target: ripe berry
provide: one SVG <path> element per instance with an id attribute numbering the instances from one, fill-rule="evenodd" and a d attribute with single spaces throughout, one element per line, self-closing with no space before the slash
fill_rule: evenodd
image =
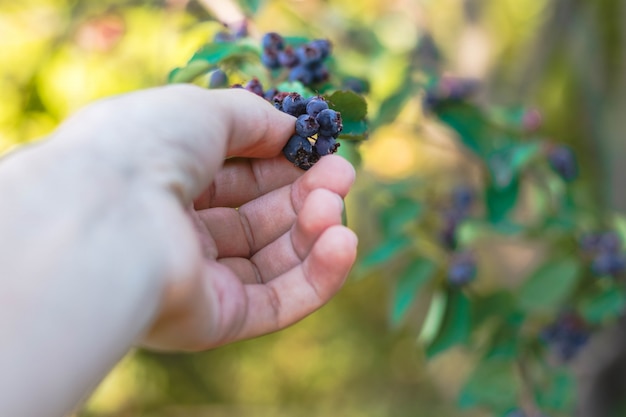
<path id="1" fill-rule="evenodd" d="M 321 64 L 311 68 L 313 79 L 313 83 L 319 83 L 324 82 L 328 80 L 330 76 L 330 74 L 328 70 L 325 65 Z"/>
<path id="2" fill-rule="evenodd" d="M 261 56 L 261 61 L 263 65 L 269 69 L 279 69 L 281 66 L 278 55 L 277 51 L 269 48 L 265 48 Z"/>
<path id="3" fill-rule="evenodd" d="M 292 68 L 298 65 L 299 59 L 294 50 L 291 46 L 287 46 L 283 51 L 278 52 L 278 59 L 281 66 L 288 68 Z"/>
<path id="4" fill-rule="evenodd" d="M 608 231 L 601 234 L 597 243 L 598 247 L 598 250 L 602 251 L 606 251 L 612 253 L 618 252 L 621 248 L 622 244 L 620 236 L 614 231 Z"/>
<path id="5" fill-rule="evenodd" d="M 318 50 L 320 54 L 322 60 L 327 58 L 330 54 L 332 49 L 332 45 L 330 41 L 326 39 L 317 39 L 310 42 L 309 45 L 311 47 Z"/>
<path id="6" fill-rule="evenodd" d="M 296 49 L 296 54 L 299 60 L 301 66 L 310 67 L 315 65 L 321 63 L 322 59 L 322 51 L 319 47 L 313 46 L 310 44 L 306 44 Z"/>
<path id="7" fill-rule="evenodd" d="M 314 76 L 313 72 L 309 69 L 303 66 L 298 65 L 290 70 L 289 77 L 289 81 L 298 81 L 305 85 L 309 85 L 313 84 Z"/>
<path id="8" fill-rule="evenodd" d="M 320 96 L 316 96 L 311 98 L 307 103 L 306 110 L 307 114 L 312 115 L 310 116 L 316 117 L 321 111 L 329 108 L 328 104 L 324 98 Z"/>
<path id="9" fill-rule="evenodd" d="M 551 167 L 564 181 L 569 182 L 573 181 L 578 175 L 578 168 L 576 159 L 572 150 L 568 147 L 564 145 L 556 146 L 549 150 L 548 157 L 548 162 Z"/>
<path id="10" fill-rule="evenodd" d="M 330 154 L 335 153 L 339 145 L 335 138 L 331 137 L 323 136 L 318 136 L 314 146 L 315 150 L 319 156 L 322 156 Z"/>
<path id="11" fill-rule="evenodd" d="M 282 100 L 282 111 L 296 117 L 306 113 L 306 100 L 298 93 L 294 92 L 289 94 Z"/>
<path id="12" fill-rule="evenodd" d="M 470 252 L 460 252 L 453 255 L 450 261 L 450 264 L 448 268 L 448 282 L 455 286 L 463 286 L 474 280 L 476 276 L 476 262 L 472 253 Z"/>
<path id="13" fill-rule="evenodd" d="M 331 109 L 326 109 L 319 112 L 316 118 L 318 122 L 320 127 L 319 134 L 323 136 L 329 136 L 336 137 L 340 133 L 343 128 L 341 114 Z"/>
<path id="14" fill-rule="evenodd" d="M 626 270 L 626 256 L 620 253 L 606 252 L 599 252 L 593 260 L 591 266 L 592 271 L 597 277 L 611 276 L 615 277 Z"/>
<path id="15" fill-rule="evenodd" d="M 223 31 L 220 31 L 214 35 L 213 40 L 214 43 L 226 43 L 231 42 L 235 40 L 234 36 L 231 33 Z"/>
<path id="16" fill-rule="evenodd" d="M 541 333 L 541 338 L 549 347 L 552 352 L 560 359 L 565 362 L 573 359 L 576 355 L 586 344 L 590 337 L 590 333 L 585 322 L 578 314 L 571 312 L 567 312 L 559 315 L 555 322 L 545 328 Z"/>
<path id="17" fill-rule="evenodd" d="M 319 127 L 318 123 L 314 117 L 307 114 L 303 114 L 298 117 L 296 121 L 296 133 L 301 136 L 306 137 L 310 137 L 318 133 Z"/>
<path id="18" fill-rule="evenodd" d="M 261 97 L 265 96 L 264 95 L 263 87 L 260 81 L 255 77 L 246 84 L 244 88 L 249 91 Z"/>
<path id="19" fill-rule="evenodd" d="M 278 93 L 279 95 L 279 90 L 276 88 L 273 87 L 264 92 L 264 97 L 265 99 L 273 103 L 275 98 Z"/>
<path id="20" fill-rule="evenodd" d="M 217 88 L 226 87 L 228 84 L 228 77 L 225 72 L 219 69 L 217 69 L 211 73 L 209 80 L 209 87 L 212 88 Z"/>
<path id="21" fill-rule="evenodd" d="M 452 197 L 452 201 L 454 209 L 458 210 L 463 213 L 467 213 L 471 207 L 472 204 L 475 198 L 474 191 L 470 187 L 463 185 L 457 187 L 453 190 Z"/>
<path id="22" fill-rule="evenodd" d="M 268 49 L 276 51 L 283 50 L 284 48 L 284 41 L 283 37 L 279 34 L 275 32 L 269 32 L 264 35 L 261 40 L 262 47 L 265 49 Z"/>
<path id="23" fill-rule="evenodd" d="M 283 152 L 287 159 L 291 162 L 295 163 L 298 159 L 303 157 L 312 153 L 312 146 L 308 139 L 296 134 L 291 137 L 283 148 Z"/>

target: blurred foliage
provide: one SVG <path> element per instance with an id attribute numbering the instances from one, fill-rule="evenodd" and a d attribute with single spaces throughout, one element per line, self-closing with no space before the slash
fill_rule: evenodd
<path id="1" fill-rule="evenodd" d="M 347 202 L 348 220 L 361 238 L 360 258 L 351 280 L 333 302 L 298 325 L 280 333 L 199 354 L 163 354 L 135 351 L 113 370 L 78 416 L 324 416 L 505 416 L 517 403 L 529 412 L 543 407 L 553 416 L 568 415 L 575 383 L 566 368 L 549 363 L 540 332 L 567 305 L 577 310 L 592 327 L 610 323 L 623 311 L 626 301 L 619 281 L 591 278 L 590 259 L 579 254 L 578 241 L 585 232 L 612 229 L 624 236 L 626 220 L 611 211 L 611 204 L 626 209 L 626 195 L 618 187 L 626 141 L 621 140 L 621 114 L 626 108 L 626 82 L 623 78 L 626 6 L 617 0 L 589 2 L 578 0 L 409 0 L 239 1 L 237 5 L 252 19 L 249 30 L 253 39 L 270 30 L 293 36 L 332 39 L 335 57 L 333 74 L 367 80 L 370 136 L 364 144 L 341 148 L 360 165 L 357 183 Z M 76 109 L 98 98 L 165 83 L 172 68 L 184 68 L 198 50 L 223 29 L 222 20 L 233 3 L 227 1 L 27 0 L 18 3 L 0 2 L 0 92 L 0 152 L 44 136 Z M 462 289 L 450 285 L 445 278 L 457 251 L 470 250 L 478 265 L 478 277 Z M 548 154 L 556 145 L 565 143 L 577 152 L 580 173 L 574 182 L 566 181 L 551 169 Z M 461 186 L 473 191 L 474 200 L 446 236 L 455 191 Z M 466 94 L 454 95 L 448 80 L 474 80 Z M 206 73 L 208 67 L 196 68 L 194 76 Z"/>

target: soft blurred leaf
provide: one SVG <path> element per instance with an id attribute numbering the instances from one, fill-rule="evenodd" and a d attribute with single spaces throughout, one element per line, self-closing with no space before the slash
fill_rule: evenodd
<path id="1" fill-rule="evenodd" d="M 385 98 L 381 104 L 372 124 L 377 127 L 394 121 L 406 103 L 417 95 L 419 91 L 419 85 L 413 82 L 413 78 L 411 73 L 407 71 L 403 81 L 398 89 L 389 96 Z"/>
<path id="2" fill-rule="evenodd" d="M 219 63 L 224 60 L 236 57 L 243 58 L 251 56 L 259 56 L 260 53 L 257 47 L 254 46 L 247 41 L 242 41 L 239 42 L 209 43 L 200 48 L 192 57 L 189 62 L 190 63 L 197 61 L 204 61 L 214 65 Z"/>
<path id="3" fill-rule="evenodd" d="M 581 275 L 581 266 L 578 260 L 571 257 L 556 260 L 550 259 L 533 272 L 533 273 L 524 283 L 519 290 L 518 302 L 520 307 L 524 310 L 530 312 L 551 312 L 559 310 L 562 304 L 572 292 L 575 288 Z"/>
<path id="4" fill-rule="evenodd" d="M 573 403 L 575 392 L 575 382 L 573 376 L 565 370 L 555 372 L 551 375 L 550 382 L 546 385 L 537 387 L 536 392 L 537 403 L 540 407 L 548 409 L 564 411 L 569 411 Z"/>
<path id="5" fill-rule="evenodd" d="M 423 258 L 419 258 L 412 261 L 400 276 L 396 285 L 393 296 L 391 320 L 393 325 L 399 324 L 418 295 L 420 290 L 433 276 L 437 266 L 431 260 Z"/>
<path id="6" fill-rule="evenodd" d="M 422 205 L 417 201 L 413 199 L 401 197 L 395 200 L 394 199 L 392 206 L 383 211 L 380 216 L 380 220 L 385 234 L 389 236 L 394 235 L 400 232 L 405 228 L 407 224 L 415 224 L 424 210 Z"/>
<path id="7" fill-rule="evenodd" d="M 508 291 L 499 291 L 477 298 L 472 305 L 473 309 L 472 313 L 475 326 L 478 326 L 487 320 L 494 317 L 501 317 L 510 313 L 515 307 L 515 300 L 512 294 Z"/>
<path id="8" fill-rule="evenodd" d="M 331 108 L 341 113 L 341 115 L 344 125 L 348 122 L 361 122 L 367 117 L 367 104 L 364 98 L 358 94 L 351 91 L 336 91 L 326 97 L 325 97 Z"/>
<path id="9" fill-rule="evenodd" d="M 363 258 L 360 264 L 360 268 L 367 269 L 377 266 L 390 260 L 406 249 L 411 245 L 411 239 L 405 235 L 395 236 L 384 242 Z"/>
<path id="10" fill-rule="evenodd" d="M 581 303 L 581 312 L 586 321 L 592 324 L 600 324 L 608 320 L 614 319 L 618 317 L 623 313 L 626 306 L 626 295 L 621 289 L 616 286 L 611 286 L 593 294 L 586 294 Z"/>
<path id="11" fill-rule="evenodd" d="M 437 335 L 442 324 L 444 318 L 446 307 L 448 293 L 437 289 L 432 295 L 426 316 L 418 337 L 418 340 L 422 343 L 426 345 L 430 344 Z"/>
<path id="12" fill-rule="evenodd" d="M 498 317 L 505 317 L 501 324 L 493 332 L 493 336 L 489 344 L 489 348 L 485 357 L 489 359 L 497 358 L 511 360 L 516 360 L 520 356 L 519 331 L 524 321 L 524 316 L 520 313 L 513 313 L 506 316 L 505 312 L 493 312 Z M 504 311 L 508 310 L 505 307 Z"/>
<path id="13" fill-rule="evenodd" d="M 456 290 L 451 290 L 448 295 L 443 320 L 436 337 L 428 347 L 426 353 L 429 358 L 434 356 L 442 352 L 455 345 L 467 343 L 469 339 L 471 328 L 471 315 L 469 299 L 460 291 Z"/>
<path id="14" fill-rule="evenodd" d="M 168 77 L 168 83 L 185 83 L 193 81 L 197 77 L 206 73 L 212 69 L 213 65 L 207 62 L 201 61 L 190 63 L 184 67 L 175 69 L 171 71 Z"/>
<path id="15" fill-rule="evenodd" d="M 519 181 L 512 181 L 506 188 L 500 188 L 490 185 L 487 189 L 485 195 L 489 221 L 496 224 L 504 221 L 511 210 L 516 206 L 519 195 Z"/>
<path id="16" fill-rule="evenodd" d="M 520 143 L 504 147 L 490 154 L 488 158 L 488 165 L 492 174 L 493 184 L 496 188 L 503 189 L 510 186 L 512 181 L 516 180 L 528 162 L 539 153 L 541 147 L 539 142 L 531 142 L 529 143 Z"/>
<path id="17" fill-rule="evenodd" d="M 478 107 L 462 102 L 451 102 L 437 106 L 436 113 L 440 120 L 457 132 L 462 143 L 469 149 L 478 155 L 484 155 L 487 147 L 490 135 L 482 113 Z"/>
<path id="18" fill-rule="evenodd" d="M 489 359 L 480 362 L 465 383 L 458 400 L 459 406 L 463 408 L 467 408 L 479 406 L 487 406 L 497 412 L 501 412 L 505 410 L 509 409 L 517 404 L 518 384 L 515 372 L 514 362 L 500 359 Z"/>

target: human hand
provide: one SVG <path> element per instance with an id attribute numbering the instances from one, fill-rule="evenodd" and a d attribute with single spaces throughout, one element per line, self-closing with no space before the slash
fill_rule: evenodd
<path id="1" fill-rule="evenodd" d="M 0 159 L 0 193 L 4 198 L 0 223 L 0 333 L 6 338 L 0 363 L 5 378 L 0 378 L 1 415 L 35 415 L 44 407 L 48 415 L 65 412 L 89 391 L 134 342 L 158 349 L 199 350 L 279 330 L 303 318 L 328 301 L 341 286 L 356 256 L 356 236 L 341 224 L 342 200 L 354 180 L 354 169 L 339 156 L 326 156 L 305 174 L 282 157 L 281 148 L 294 130 L 294 118 L 278 111 L 253 94 L 240 90 L 209 91 L 191 86 L 171 86 L 126 95 L 92 104 L 68 120 L 49 139 Z M 18 393 L 38 392 L 38 403 L 19 402 Z M 46 383 L 42 375 L 55 375 L 55 386 Z"/>

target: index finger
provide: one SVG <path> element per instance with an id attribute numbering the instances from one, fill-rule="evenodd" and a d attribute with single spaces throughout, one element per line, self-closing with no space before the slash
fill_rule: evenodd
<path id="1" fill-rule="evenodd" d="M 243 89 L 209 90 L 195 86 L 182 84 L 155 88 L 128 94 L 97 102 L 80 112 L 80 117 L 72 117 L 56 133 L 56 141 L 83 143 L 86 136 L 92 148 L 97 148 L 100 157 L 112 156 L 117 163 L 124 163 L 133 168 L 133 172 L 153 177 L 159 184 L 172 189 L 187 203 L 200 194 L 210 183 L 226 157 L 235 156 L 262 158 L 277 156 L 295 129 L 295 118 L 277 110 L 265 100 Z"/>

